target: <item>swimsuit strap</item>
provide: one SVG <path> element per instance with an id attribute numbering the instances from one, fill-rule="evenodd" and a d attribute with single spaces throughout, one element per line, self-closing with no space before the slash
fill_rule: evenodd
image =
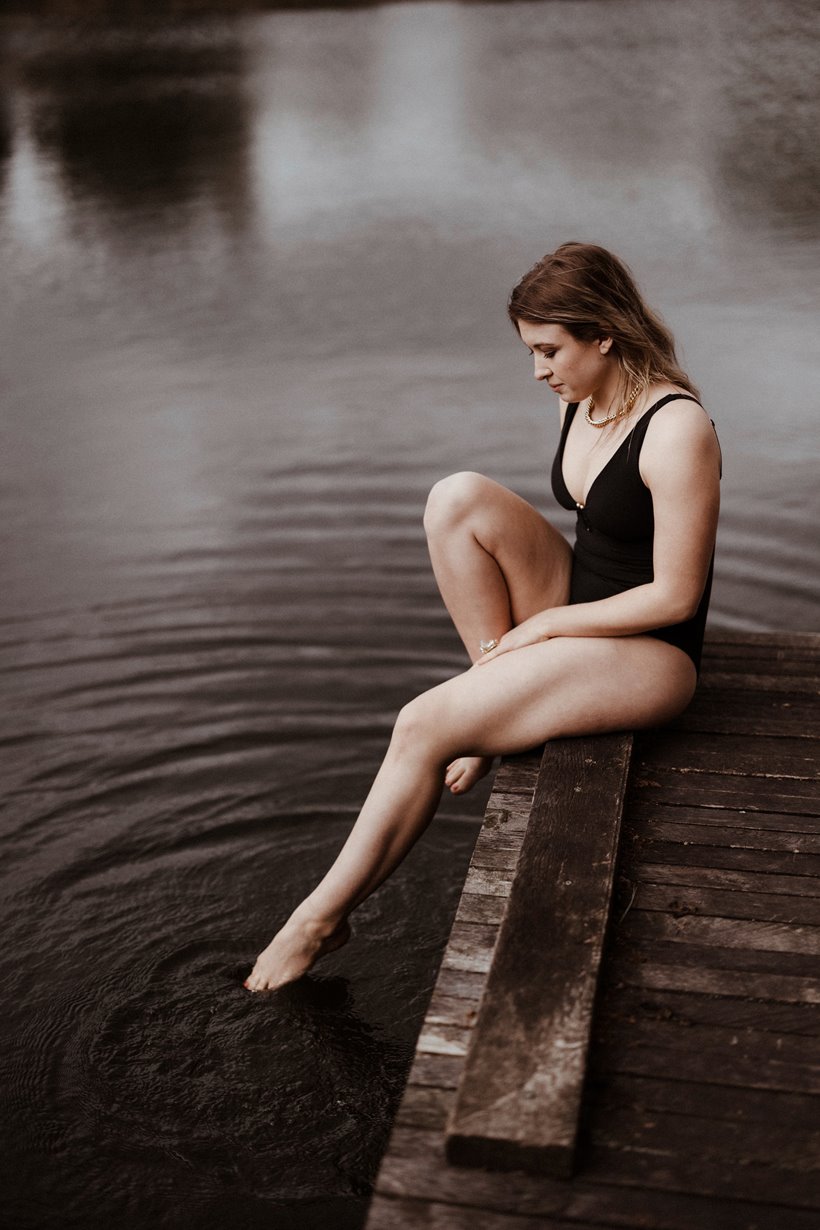
<path id="1" fill-rule="evenodd" d="M 642 415 L 621 442 L 621 448 L 629 440 L 628 449 L 631 454 L 633 441 L 637 441 L 638 446 L 634 454 L 637 461 L 649 423 L 654 414 L 669 402 L 676 400 L 689 400 L 701 405 L 698 399 L 692 395 L 683 393 L 670 393 L 662 397 L 646 411 Z M 580 403 L 568 403 L 563 423 L 556 458 L 557 465 L 562 484 L 566 490 L 566 484 L 563 479 L 563 458 L 567 436 Z M 710 420 L 714 430 L 714 421 Z M 567 489 L 568 497 L 572 498 Z"/>
<path id="2" fill-rule="evenodd" d="M 702 405 L 697 398 L 688 394 L 667 394 L 642 415 L 627 438 L 637 439 L 638 447 L 635 453 L 636 460 L 639 455 L 650 420 L 657 411 L 669 402 L 677 399 L 694 401 L 697 405 Z M 722 478 L 722 453 L 718 440 L 718 446 L 720 454 L 719 463 L 719 473 Z M 717 438 L 714 420 L 709 419 Z"/>
<path id="3" fill-rule="evenodd" d="M 559 464 L 562 461 L 567 437 L 569 430 L 574 419 L 577 408 L 580 403 L 568 403 L 562 426 L 557 453 L 559 460 Z"/>
<path id="4" fill-rule="evenodd" d="M 629 433 L 638 443 L 638 453 L 643 442 L 649 422 L 656 412 L 672 400 L 689 400 L 699 404 L 697 397 L 687 394 L 670 393 L 661 398 L 642 415 Z"/>

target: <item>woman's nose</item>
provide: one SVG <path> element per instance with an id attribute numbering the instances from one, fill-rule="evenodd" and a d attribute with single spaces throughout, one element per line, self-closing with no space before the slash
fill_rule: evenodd
<path id="1" fill-rule="evenodd" d="M 537 356 L 534 365 L 534 379 L 541 380 L 547 379 L 551 373 L 551 369 L 547 361 L 542 356 Z"/>

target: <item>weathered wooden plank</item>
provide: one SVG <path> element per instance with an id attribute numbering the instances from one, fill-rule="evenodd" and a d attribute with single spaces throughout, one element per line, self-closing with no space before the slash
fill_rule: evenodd
<path id="1" fill-rule="evenodd" d="M 820 1007 L 815 1004 L 785 1004 L 718 997 L 682 991 L 670 991 L 622 986 L 615 988 L 607 984 L 602 991 L 602 1003 L 596 1013 L 596 1022 L 603 1030 L 610 1020 L 650 1020 L 675 1021 L 685 1028 L 692 1024 L 713 1025 L 736 1031 L 750 1027 L 775 1033 L 804 1034 L 812 1038 L 820 1038 Z"/>
<path id="2" fill-rule="evenodd" d="M 694 1028 L 687 1043 L 687 1031 L 678 1027 L 674 1047 L 665 1036 L 658 1039 L 651 1027 L 630 1033 L 628 1026 L 607 1026 L 604 1043 L 596 1041 L 592 1078 L 601 1070 L 609 1096 L 604 1096 L 597 1088 L 589 1118 L 589 1134 L 594 1141 L 635 1145 L 629 1133 L 620 1132 L 616 1125 L 624 1114 L 630 1122 L 658 1127 L 657 1116 L 668 1117 L 667 1130 L 653 1131 L 654 1142 L 647 1141 L 656 1152 L 694 1143 L 671 1130 L 681 1115 L 698 1122 L 702 1148 L 711 1140 L 713 1152 L 724 1153 L 723 1141 L 729 1140 L 731 1152 L 740 1158 L 744 1149 L 763 1146 L 770 1158 L 775 1137 L 784 1151 L 781 1164 L 790 1168 L 820 1169 L 820 1144 L 817 1093 L 820 1077 L 817 1064 L 803 1065 L 799 1048 L 804 1039 L 783 1037 L 778 1047 L 767 1034 L 755 1034 L 751 1044 L 745 1035 L 736 1038 L 740 1048 L 732 1048 L 730 1030 L 714 1031 L 727 1035 L 723 1045 L 715 1045 L 707 1030 Z M 398 1126 L 444 1132 L 455 1096 L 453 1089 L 408 1085 L 395 1120 Z M 727 1136 L 725 1123 L 733 1121 L 742 1129 Z M 690 1051 L 698 1046 L 703 1053 L 690 1064 Z M 685 1076 L 695 1076 L 681 1093 L 680 1086 Z M 678 1065 L 678 1051 L 684 1051 L 684 1067 Z M 641 1046 L 657 1051 L 647 1056 L 640 1052 Z M 790 1040 L 793 1046 L 787 1055 L 784 1044 Z M 675 1072 L 675 1081 L 667 1079 L 670 1069 Z M 717 1080 L 709 1066 L 717 1066 Z M 655 1090 L 651 1097 L 645 1085 Z M 807 1140 L 812 1146 L 806 1155 Z"/>
<path id="3" fill-rule="evenodd" d="M 673 769 L 683 773 L 708 773 L 755 778 L 793 778 L 817 781 L 820 775 L 815 741 L 783 736 L 773 737 L 759 736 L 752 740 L 737 734 L 718 735 L 661 728 L 643 732 L 636 736 L 632 762 L 642 767 L 651 763 L 653 773 L 659 769 Z"/>
<path id="4" fill-rule="evenodd" d="M 480 1230 L 589 1230 L 595 1223 L 575 1220 L 568 1221 L 540 1216 L 532 1217 L 510 1213 L 495 1213 L 482 1208 L 479 1213 L 474 1207 L 398 1197 L 388 1197 L 377 1194 L 371 1203 L 367 1226 L 368 1230 L 479 1230 L 478 1216 L 480 1219 Z"/>
<path id="5" fill-rule="evenodd" d="M 766 1210 L 752 1214 L 759 1206 L 744 1205 L 741 1210 L 731 1206 L 726 1219 L 721 1217 L 722 1203 L 706 1200 L 695 1206 L 693 1198 L 687 1200 L 684 1208 L 674 1208 L 676 1215 L 671 1217 L 666 1209 L 658 1209 L 658 1198 L 654 1192 L 652 1200 L 629 1193 L 627 1208 L 619 1207 L 605 1212 L 606 1221 L 570 1220 L 557 1219 L 540 1214 L 531 1215 L 491 1212 L 487 1208 L 400 1197 L 384 1196 L 377 1192 L 371 1204 L 366 1230 L 595 1230 L 599 1227 L 646 1228 L 662 1227 L 666 1230 L 766 1230 L 783 1230 L 783 1223 L 774 1219 L 783 1215 L 781 1209 L 775 1214 Z M 800 1219 L 812 1215 L 798 1212 L 798 1221 L 789 1223 L 791 1230 L 805 1230 L 812 1223 Z M 665 1197 L 669 1204 L 677 1203 L 675 1197 Z"/>
<path id="6" fill-rule="evenodd" d="M 732 969 L 755 973 L 772 973 L 811 978 L 818 973 L 817 957 L 812 953 L 725 947 L 658 938 L 655 925 L 656 915 L 637 913 L 629 917 L 621 927 L 619 938 L 626 943 L 620 955 L 613 959 L 652 964 L 701 966 L 706 965 L 713 969 Z"/>
<path id="7" fill-rule="evenodd" d="M 627 1106 L 644 1113 L 662 1112 L 710 1117 L 715 1125 L 712 1135 L 719 1133 L 724 1122 L 765 1123 L 772 1125 L 774 1136 L 784 1131 L 816 1131 L 818 1127 L 818 1102 L 814 1095 L 767 1089 L 763 1090 L 678 1079 L 670 1080 L 668 1074 L 659 1078 L 594 1070 L 591 1079 L 591 1094 L 590 1118 L 592 1125 L 607 1118 L 614 1108 Z M 598 1062 L 597 1048 L 593 1055 Z"/>
<path id="8" fill-rule="evenodd" d="M 816 649 L 786 648 L 767 653 L 764 647 L 723 646 L 704 648 L 703 661 L 706 668 L 714 666 L 719 669 L 749 673 L 801 673 L 816 677 L 820 675 L 820 658 Z"/>
<path id="9" fill-rule="evenodd" d="M 740 734 L 747 736 L 764 735 L 768 736 L 783 735 L 815 741 L 820 737 L 820 718 L 816 697 L 790 693 L 770 693 L 766 695 L 708 688 L 699 691 L 688 708 L 669 724 L 669 729 L 706 733 Z"/>
<path id="10" fill-rule="evenodd" d="M 463 893 L 471 895 L 499 897 L 503 898 L 508 896 L 512 883 L 512 876 L 507 877 L 499 876 L 495 871 L 482 867 L 471 865 L 466 878 Z"/>
<path id="11" fill-rule="evenodd" d="M 542 751 L 540 747 L 524 754 L 505 756 L 499 764 L 494 781 L 494 792 L 514 794 L 529 793 L 531 797 L 536 785 Z"/>
<path id="12" fill-rule="evenodd" d="M 727 651 L 719 655 L 704 653 L 701 678 L 707 680 L 712 672 L 754 677 L 762 675 L 771 677 L 796 675 L 817 681 L 820 676 L 816 654 L 804 655 L 798 651 L 784 654 L 779 658 L 770 657 L 753 650 L 739 650 L 733 653 Z"/>
<path id="13" fill-rule="evenodd" d="M 509 894 L 509 889 L 502 895 L 477 894 L 465 891 L 462 895 L 457 910 L 456 918 L 458 921 L 491 925 L 499 927 L 504 915 Z"/>
<path id="14" fill-rule="evenodd" d="M 448 944 L 442 961 L 443 967 L 488 972 L 498 933 L 497 926 L 468 923 L 456 921 L 453 926 Z"/>
<path id="15" fill-rule="evenodd" d="M 427 1054 L 417 1051 L 410 1072 L 408 1083 L 415 1086 L 432 1086 L 440 1088 L 449 1088 L 455 1091 L 463 1066 L 463 1056 L 448 1054 Z"/>
<path id="16" fill-rule="evenodd" d="M 644 836 L 656 841 L 678 842 L 688 845 L 710 845 L 730 849 L 781 851 L 790 854 L 809 854 L 820 855 L 820 833 L 809 833 L 722 825 L 714 819 L 710 822 L 689 824 L 679 821 L 653 820 L 638 822 L 631 826 L 633 833 L 639 838 Z"/>
<path id="17" fill-rule="evenodd" d="M 743 1089 L 773 1090 L 794 1093 L 812 1093 L 815 1097 L 820 1091 L 820 1080 L 816 1070 L 809 1070 L 799 1064 L 790 1064 L 774 1059 L 763 1061 L 759 1055 L 736 1055 L 730 1063 L 726 1054 L 705 1054 L 684 1048 L 666 1049 L 657 1044 L 630 1045 L 625 1041 L 621 1047 L 610 1045 L 606 1049 L 606 1070 L 654 1077 L 661 1080 L 673 1070 L 677 1079 L 695 1081 L 712 1081 L 714 1085 L 735 1085 Z M 817 1201 L 820 1206 L 820 1190 Z"/>
<path id="18" fill-rule="evenodd" d="M 729 849 L 712 845 L 658 841 L 650 836 L 644 837 L 634 832 L 625 833 L 623 871 L 630 876 L 632 866 L 637 863 L 653 862 L 739 871 L 785 875 L 791 874 L 813 878 L 820 875 L 820 856 L 738 848 Z"/>
<path id="19" fill-rule="evenodd" d="M 426 1019 L 417 1042 L 417 1053 L 465 1056 L 471 1028 L 431 1023 Z"/>
<path id="20" fill-rule="evenodd" d="M 643 1074 L 662 1077 L 673 1073 L 676 1078 L 758 1089 L 767 1089 L 814 1095 L 820 1093 L 820 1040 L 785 1034 L 773 1037 L 770 1033 L 749 1028 L 735 1032 L 720 1027 L 695 1025 L 683 1027 L 677 1022 L 635 1020 L 621 1023 L 607 1022 L 606 1027 L 596 1028 L 596 1046 L 600 1054 L 596 1061 L 608 1071 L 628 1072 L 638 1070 Z"/>
<path id="21" fill-rule="evenodd" d="M 694 866 L 678 866 L 669 864 L 649 862 L 643 863 L 633 861 L 629 865 L 628 878 L 638 883 L 675 885 L 697 887 L 720 887 L 731 890 L 792 895 L 804 898 L 820 898 L 820 876 L 782 875 L 770 872 L 750 872 Z"/>
<path id="22" fill-rule="evenodd" d="M 449 995 L 437 986 L 430 1000 L 424 1022 L 425 1026 L 434 1025 L 446 1025 L 464 1029 L 472 1028 L 477 1018 L 478 1012 L 478 1001 L 461 997 Z"/>
<path id="23" fill-rule="evenodd" d="M 589 1134 L 594 1147 L 650 1153 L 657 1157 L 665 1156 L 671 1161 L 684 1152 L 696 1152 L 699 1158 L 731 1166 L 770 1165 L 776 1149 L 776 1165 L 782 1171 L 808 1174 L 820 1172 L 820 1133 L 817 1120 L 809 1130 L 781 1123 L 722 1121 L 717 1132 L 708 1108 L 703 1115 L 670 1113 L 656 1110 L 648 1114 L 627 1105 L 611 1106 L 607 1116 L 596 1116 Z"/>
<path id="24" fill-rule="evenodd" d="M 721 669 L 708 663 L 704 667 L 698 686 L 705 691 L 714 688 L 723 691 L 735 689 L 742 692 L 773 693 L 791 693 L 816 697 L 820 692 L 820 682 L 813 676 L 802 672 L 797 664 L 792 668 L 794 673 L 774 673 L 770 675 L 762 672 L 733 672 L 727 669 L 725 664 L 721 664 Z"/>
<path id="25" fill-rule="evenodd" d="M 520 795 L 510 795 L 493 786 L 493 793 L 489 797 L 482 827 L 482 834 L 502 829 L 509 829 L 513 831 L 525 831 L 532 804 L 532 791 L 528 790 Z"/>
<path id="26" fill-rule="evenodd" d="M 613 978 L 629 986 L 688 991 L 727 997 L 768 1000 L 779 1002 L 820 1004 L 820 983 L 817 978 L 805 978 L 782 975 L 753 973 L 707 967 L 689 967 L 679 964 L 643 963 L 637 966 L 634 962 L 615 959 L 610 972 Z"/>
<path id="27" fill-rule="evenodd" d="M 633 1150 L 606 1149 L 593 1143 L 586 1157 L 586 1167 L 590 1177 L 611 1182 L 623 1181 L 626 1161 L 628 1165 L 629 1182 L 640 1186 L 669 1191 L 691 1192 L 705 1196 L 721 1198 L 727 1202 L 744 1198 L 768 1204 L 788 1203 L 789 1212 L 780 1209 L 781 1227 L 792 1227 L 791 1206 L 811 1210 L 816 1219 L 818 1207 L 818 1180 L 816 1172 L 798 1171 L 783 1165 L 779 1156 L 772 1156 L 769 1165 L 728 1165 L 726 1159 L 703 1156 L 705 1151 L 678 1151 L 671 1155 Z"/>
<path id="28" fill-rule="evenodd" d="M 515 871 L 520 850 L 520 841 L 513 844 L 491 844 L 485 841 L 479 848 L 478 844 L 473 852 L 470 867 L 479 869 L 503 873 L 507 873 L 506 879 Z"/>
<path id="29" fill-rule="evenodd" d="M 379 1195 L 404 1197 L 411 1193 L 418 1199 L 476 1209 L 475 1227 L 480 1227 L 480 1210 L 564 1219 L 625 1228 L 661 1227 L 665 1230 L 780 1230 L 817 1230 L 817 1191 L 799 1175 L 770 1167 L 753 1192 L 743 1191 L 746 1168 L 741 1176 L 729 1174 L 718 1164 L 700 1168 L 696 1152 L 680 1159 L 678 1168 L 665 1159 L 657 1165 L 635 1153 L 625 1160 L 622 1154 L 598 1149 L 587 1157 L 583 1175 L 570 1182 L 521 1172 L 511 1176 L 475 1169 L 466 1180 L 464 1171 L 446 1164 L 438 1132 L 396 1127 L 377 1183 Z M 774 1208 L 764 1206 L 773 1191 L 781 1195 Z"/>
<path id="30" fill-rule="evenodd" d="M 439 971 L 435 986 L 435 991 L 449 996 L 469 999 L 477 1004 L 483 993 L 485 982 L 485 976 L 481 972 L 461 970 L 442 966 Z"/>
<path id="31" fill-rule="evenodd" d="M 443 1134 L 447 1118 L 451 1110 L 455 1095 L 454 1088 L 447 1089 L 434 1086 L 411 1085 L 405 1089 L 395 1120 L 396 1125 L 404 1127 L 422 1128 L 426 1130 L 438 1130 Z"/>
<path id="32" fill-rule="evenodd" d="M 791 649 L 808 654 L 820 654 L 820 633 L 810 632 L 791 632 L 780 630 L 776 632 L 757 632 L 720 628 L 710 624 L 704 640 L 704 653 L 709 654 L 719 651 L 722 655 L 733 647 L 758 647 L 768 658 Z"/>
<path id="33" fill-rule="evenodd" d="M 526 826 L 523 820 L 519 829 L 514 830 L 508 827 L 494 831 L 487 828 L 482 828 L 473 851 L 475 861 L 484 853 L 491 857 L 497 853 L 503 852 L 508 856 L 510 852 L 519 852 Z M 491 862 L 490 866 L 495 866 Z"/>
<path id="34" fill-rule="evenodd" d="M 658 939 L 725 948 L 820 954 L 820 927 L 751 921 L 746 919 L 717 917 L 686 914 L 680 916 L 666 913 L 633 910 L 619 928 L 625 935 L 637 930 L 642 937 L 652 936 Z M 818 969 L 818 988 L 820 988 L 820 963 Z"/>
<path id="35" fill-rule="evenodd" d="M 788 924 L 806 924 L 820 929 L 820 899 L 768 893 L 741 892 L 714 888 L 700 888 L 642 884 L 638 888 L 633 908 L 638 910 L 717 917 L 724 919 L 741 919 Z"/>
<path id="36" fill-rule="evenodd" d="M 487 810 L 484 814 L 484 824 L 489 829 L 503 827 L 516 830 L 524 831 L 530 816 L 530 809 L 534 792 L 531 787 L 519 793 L 509 793 L 498 788 L 498 774 L 493 783 L 493 792 L 487 804 Z M 504 760 L 501 767 L 504 768 Z"/>
<path id="37" fill-rule="evenodd" d="M 569 1174 L 576 1140 L 592 1008 L 610 899 L 631 744 L 629 734 L 554 741 L 545 748 L 532 814 L 477 1023 L 474 1031 L 447 1140 L 448 1158 L 460 1164 L 546 1168 L 557 1174 Z"/>
<path id="38" fill-rule="evenodd" d="M 634 766 L 632 790 L 643 793 L 644 799 L 657 802 L 713 808 L 725 807 L 734 810 L 769 811 L 783 813 L 800 813 L 814 817 L 820 810 L 820 783 L 789 778 L 743 777 L 706 772 L 681 773 L 671 769 L 655 768 L 648 761 Z"/>
<path id="39" fill-rule="evenodd" d="M 651 827 L 659 822 L 690 824 L 704 824 L 716 827 L 750 829 L 756 831 L 794 832 L 820 835 L 820 818 L 810 815 L 764 811 L 734 810 L 682 805 L 669 805 L 652 802 L 641 797 L 640 792 L 632 792 L 628 800 L 627 817 L 631 828 Z"/>

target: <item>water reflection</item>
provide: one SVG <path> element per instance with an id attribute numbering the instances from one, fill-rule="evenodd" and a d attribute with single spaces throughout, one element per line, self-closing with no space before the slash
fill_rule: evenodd
<path id="1" fill-rule="evenodd" d="M 791 228 L 797 237 L 815 236 L 820 205 L 820 144 L 817 139 L 817 93 L 812 51 L 820 35 L 820 12 L 815 4 L 766 5 L 755 16 L 755 37 L 751 40 L 744 29 L 750 17 L 744 6 L 715 6 L 726 45 L 736 48 L 734 56 L 727 61 L 721 84 L 725 121 L 715 130 L 717 161 L 725 204 L 750 224 Z"/>
<path id="2" fill-rule="evenodd" d="M 19 86 L 26 93 L 31 126 L 37 144 L 59 167 L 67 192 L 79 198 L 87 194 L 116 209 L 168 207 L 208 198 L 218 207 L 233 214 L 246 177 L 243 166 L 247 135 L 247 111 L 241 88 L 242 48 L 234 32 L 222 31 L 198 45 L 158 29 L 153 32 L 125 27 L 95 41 L 95 54 L 90 58 L 86 40 L 70 35 L 40 47 L 39 52 L 26 58 Z M 214 143 L 222 150 L 218 163 L 212 157 Z"/>

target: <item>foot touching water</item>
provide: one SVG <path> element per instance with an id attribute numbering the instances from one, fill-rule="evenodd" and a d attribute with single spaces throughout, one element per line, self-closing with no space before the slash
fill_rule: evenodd
<path id="1" fill-rule="evenodd" d="M 256 992 L 276 989 L 303 976 L 319 958 L 343 946 L 350 939 L 351 927 L 345 918 L 333 931 L 328 931 L 327 926 L 312 920 L 300 919 L 295 912 L 263 952 L 259 954 L 253 969 L 243 985 L 249 990 Z"/>
<path id="2" fill-rule="evenodd" d="M 493 757 L 459 757 L 446 767 L 445 784 L 453 794 L 465 793 L 470 790 L 474 784 L 489 772 L 493 763 Z"/>

